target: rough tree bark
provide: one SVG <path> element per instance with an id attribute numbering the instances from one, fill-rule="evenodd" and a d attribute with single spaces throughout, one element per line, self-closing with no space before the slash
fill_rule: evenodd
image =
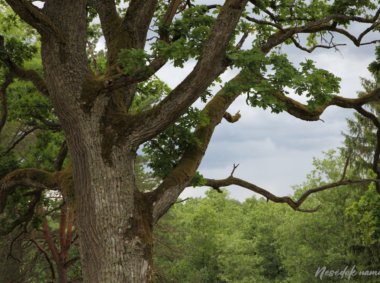
<path id="1" fill-rule="evenodd" d="M 230 104 L 240 95 L 223 89 L 209 101 L 203 112 L 209 119 L 208 125 L 199 125 L 194 134 L 201 143 L 189 147 L 178 164 L 155 191 L 148 193 L 141 193 L 136 186 L 134 166 L 138 146 L 161 132 L 183 114 L 186 110 L 229 65 L 225 55 L 233 33 L 248 0 L 226 0 L 209 35 L 195 68 L 164 100 L 149 110 L 135 114 L 128 112 L 138 83 L 146 79 L 152 74 L 138 74 L 134 77 L 120 76 L 114 65 L 120 50 L 124 48 L 144 48 L 148 29 L 158 1 L 152 0 L 131 0 L 124 19 L 117 14 L 115 1 L 55 0 L 45 1 L 43 9 L 38 9 L 29 2 L 22 0 L 8 0 L 6 1 L 21 18 L 32 26 L 41 34 L 42 56 L 45 83 L 34 73 L 25 73 L 9 62 L 9 69 L 18 77 L 32 81 L 41 92 L 49 97 L 59 118 L 72 160 L 72 170 L 74 185 L 74 198 L 81 251 L 81 258 L 84 282 L 94 283 L 121 282 L 153 282 L 152 257 L 152 233 L 154 224 L 167 211 L 191 180 L 202 159 L 215 128 L 225 116 L 232 121 L 238 120 L 225 114 Z M 91 5 L 98 12 L 107 46 L 108 72 L 104 78 L 98 78 L 89 70 L 86 51 L 87 27 L 87 5 Z M 308 33 L 333 29 L 328 19 L 303 26 L 280 30 L 263 43 L 261 48 L 264 54 L 298 33 Z M 273 97 L 284 102 L 289 113 L 305 120 L 316 120 L 325 108 L 314 112 L 277 92 Z M 379 97 L 378 91 L 365 100 L 331 100 L 329 105 L 353 107 Z M 169 26 L 181 1 L 171 0 L 163 23 Z M 150 70 L 156 71 L 165 63 L 165 59 L 157 58 L 151 62 Z M 0 184 L 5 188 L 0 190 L 0 210 L 8 189 L 4 179 Z M 160 40 L 168 41 L 167 33 L 160 31 Z M 234 81 L 242 84 L 243 77 L 238 75 Z"/>
<path id="2" fill-rule="evenodd" d="M 69 149 L 73 159 L 72 163 L 75 188 L 75 196 L 79 230 L 83 273 L 84 282 L 144 282 L 151 281 L 152 271 L 152 228 L 149 219 L 149 209 L 144 203 L 143 197 L 139 195 L 135 187 L 133 168 L 135 154 L 132 149 L 127 143 L 123 146 L 112 148 L 109 159 L 102 158 L 102 121 L 109 98 L 104 95 L 98 98 L 91 112 L 86 112 L 80 101 L 82 96 L 88 93 L 85 85 L 88 78 L 86 47 L 86 1 L 51 1 L 46 3 L 44 9 L 61 31 L 65 41 L 61 43 L 59 38 L 48 35 L 42 35 L 42 56 L 47 85 L 54 106 L 66 135 Z"/>

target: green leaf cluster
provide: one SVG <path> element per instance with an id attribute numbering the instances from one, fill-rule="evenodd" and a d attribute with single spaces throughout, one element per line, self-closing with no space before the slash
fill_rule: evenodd
<path id="1" fill-rule="evenodd" d="M 119 54 L 118 58 L 118 62 L 122 67 L 123 73 L 127 75 L 132 75 L 136 73 L 137 72 L 144 72 L 148 71 L 148 66 L 147 66 L 149 55 L 142 49 L 122 49 Z"/>
<path id="2" fill-rule="evenodd" d="M 213 16 L 209 14 L 206 6 L 198 5 L 184 11 L 180 18 L 176 19 L 170 29 L 163 26 L 161 28 L 166 30 L 172 40 L 170 44 L 163 41 L 156 41 L 152 47 L 154 57 L 161 57 L 171 59 L 175 67 L 182 67 L 185 62 L 191 58 L 198 58 L 204 43 L 208 36 L 212 25 L 215 20 Z"/>
<path id="3" fill-rule="evenodd" d="M 296 94 L 308 98 L 307 102 L 310 108 L 314 108 L 326 103 L 331 99 L 332 95 L 338 93 L 340 89 L 340 78 L 323 69 L 317 68 L 312 60 L 308 60 L 300 63 L 300 68 L 297 69 L 289 60 L 285 54 L 277 53 L 274 52 L 266 56 L 258 49 L 253 49 L 246 51 L 241 51 L 228 55 L 235 67 L 242 68 L 243 83 L 227 84 L 228 91 L 244 92 L 248 94 L 247 102 L 252 106 L 265 109 L 269 107 L 275 113 L 279 113 L 284 109 L 284 105 L 273 96 L 273 93 L 283 92 L 284 94 L 288 94 L 292 91 Z"/>
<path id="4" fill-rule="evenodd" d="M 178 162 L 186 149 L 190 146 L 197 145 L 198 141 L 193 134 L 195 127 L 203 123 L 207 123 L 207 120 L 197 108 L 188 108 L 190 109 L 166 130 L 155 138 L 144 144 L 143 149 L 144 154 L 146 154 L 149 159 L 148 166 L 152 169 L 155 176 L 160 178 L 164 178 Z"/>
<path id="5" fill-rule="evenodd" d="M 133 102 L 132 109 L 136 111 L 142 111 L 147 109 L 151 107 L 160 101 L 164 97 L 169 94 L 171 90 L 169 86 L 161 80 L 155 77 L 147 81 L 142 82 L 138 84 L 136 93 Z"/>

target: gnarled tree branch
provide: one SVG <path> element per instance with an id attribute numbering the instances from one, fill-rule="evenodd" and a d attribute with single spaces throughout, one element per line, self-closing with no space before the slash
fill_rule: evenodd
<path id="1" fill-rule="evenodd" d="M 3 212 L 6 204 L 6 200 L 9 194 L 11 194 L 16 188 L 20 187 L 31 188 L 36 189 L 36 192 L 41 192 L 41 191 L 50 189 L 50 190 L 58 188 L 58 184 L 54 175 L 56 174 L 39 169 L 29 168 L 27 169 L 18 169 L 8 174 L 0 179 L 0 213 Z"/>
<path id="2" fill-rule="evenodd" d="M 235 177 L 231 175 L 228 178 L 219 180 L 211 179 L 205 179 L 205 185 L 213 188 L 220 189 L 221 187 L 225 187 L 235 185 L 245 188 L 253 192 L 265 197 L 266 199 L 276 203 L 286 203 L 293 209 L 297 211 L 308 212 L 314 212 L 319 208 L 309 209 L 304 209 L 300 208 L 307 198 L 313 194 L 330 189 L 342 186 L 348 185 L 368 183 L 374 182 L 378 183 L 380 180 L 368 179 L 358 180 L 344 179 L 325 185 L 320 186 L 312 189 L 306 190 L 297 200 L 291 199 L 293 198 L 287 196 L 279 197 L 260 187 L 256 185 L 241 179 Z"/>

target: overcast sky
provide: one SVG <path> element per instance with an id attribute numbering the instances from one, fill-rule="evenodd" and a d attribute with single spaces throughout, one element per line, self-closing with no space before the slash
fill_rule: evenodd
<path id="1" fill-rule="evenodd" d="M 200 167 L 200 171 L 206 178 L 224 178 L 229 175 L 234 164 L 240 164 L 234 175 L 264 188 L 279 196 L 293 194 L 292 186 L 302 183 L 312 168 L 312 158 L 323 158 L 323 151 L 339 147 L 343 140 L 342 132 L 346 130 L 346 119 L 352 116 L 353 111 L 336 107 L 329 107 L 321 117 L 325 121 L 307 122 L 295 118 L 286 113 L 274 114 L 260 109 L 246 106 L 244 94 L 230 107 L 229 112 L 234 113 L 239 110 L 242 116 L 238 122 L 233 124 L 224 121 L 218 126 Z M 345 47 L 340 47 L 340 51 L 322 49 L 310 54 L 291 47 L 282 48 L 293 62 L 297 63 L 308 58 L 313 59 L 318 67 L 326 69 L 342 78 L 340 95 L 354 98 L 361 89 L 360 77 L 371 78 L 367 68 L 374 59 L 374 45 L 357 48 L 347 40 L 338 38 L 339 42 L 349 43 Z M 194 63 L 187 63 L 183 69 L 167 66 L 158 72 L 158 76 L 174 88 L 194 67 Z M 232 186 L 229 190 L 232 197 L 241 200 L 253 195 L 247 190 Z M 205 189 L 197 188 L 186 190 L 180 197 L 199 196 L 204 195 Z M 233 77 L 232 70 L 222 76 L 226 79 Z M 352 32 L 357 32 L 355 27 Z"/>

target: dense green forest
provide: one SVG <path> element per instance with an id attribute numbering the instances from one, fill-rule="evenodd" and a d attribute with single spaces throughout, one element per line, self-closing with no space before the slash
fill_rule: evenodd
<path id="1" fill-rule="evenodd" d="M 374 61 L 368 68 L 373 78 L 362 80 L 363 89 L 355 100 L 336 96 L 339 90 L 339 79 L 327 71 L 318 69 L 312 61 L 306 60 L 297 69 L 279 49 L 272 49 L 282 44 L 300 44 L 294 36 L 306 30 L 308 49 L 320 48 L 319 34 L 323 43 L 328 32 L 340 32 L 360 47 L 362 38 L 373 30 L 378 31 L 380 12 L 374 1 L 298 1 L 300 6 L 288 5 L 292 1 L 249 1 L 252 15 L 265 15 L 261 21 L 244 14 L 244 1 L 227 1 L 225 5 L 193 5 L 191 1 L 158 1 L 160 5 L 152 5 L 151 18 L 164 20 L 158 24 L 160 40 L 152 44 L 152 55 L 144 51 L 145 38 L 140 42 L 132 27 L 135 42 L 116 42 L 111 32 L 105 35 L 111 43 L 109 50 L 94 50 L 107 27 L 110 3 L 116 15 L 127 14 L 137 27 L 144 14 L 136 13 L 147 8 L 139 6 L 143 1 L 84 1 L 87 40 L 85 60 L 94 77 L 83 79 L 85 86 L 79 98 L 76 90 L 65 98 L 80 102 L 78 123 L 106 123 L 99 136 L 83 135 L 84 147 L 96 148 L 90 141 L 102 141 L 102 145 L 94 151 L 93 160 L 86 160 L 94 174 L 76 180 L 101 180 L 95 173 L 108 173 L 109 179 L 87 191 L 74 190 L 73 163 L 80 163 L 80 158 L 69 152 L 70 125 L 61 109 L 57 116 L 59 90 L 54 101 L 42 79 L 47 69 L 56 70 L 41 58 L 40 34 L 46 40 L 45 28 L 39 28 L 48 23 L 48 30 L 60 24 L 53 16 L 61 2 L 52 0 L 50 11 L 38 10 L 30 1 L 0 1 L 0 283 L 25 283 L 59 282 L 59 283 L 91 282 L 91 278 L 111 278 L 114 264 L 105 264 L 102 258 L 91 264 L 91 251 L 85 250 L 86 256 L 80 253 L 80 245 L 86 244 L 78 234 L 94 236 L 94 242 L 103 249 L 99 254 L 112 257 L 107 248 L 117 246 L 112 240 L 98 243 L 97 235 L 83 232 L 90 228 L 83 224 L 87 218 L 104 239 L 119 233 L 114 223 L 135 224 L 134 236 L 146 236 L 134 246 L 130 234 L 117 238 L 131 243 L 131 247 L 144 247 L 126 261 L 123 252 L 114 251 L 122 260 L 119 277 L 137 279 L 126 271 L 137 262 L 153 263 L 152 271 L 147 266 L 140 277 L 150 283 L 151 272 L 155 282 L 178 282 L 179 283 L 323 282 L 380 282 L 380 47 L 377 46 Z M 215 128 L 224 119 L 234 124 L 241 117 L 227 112 L 228 107 L 242 93 L 246 93 L 249 106 L 270 109 L 274 113 L 285 111 L 307 121 L 317 120 L 327 106 L 336 105 L 357 110 L 349 121 L 342 146 L 325 152 L 322 159 L 314 159 L 313 169 L 302 184 L 294 186 L 294 195 L 282 198 L 266 191 L 240 202 L 229 197 L 228 189 L 196 172 Z M 162 126 L 155 119 L 156 106 L 181 96 L 161 81 L 147 64 L 155 61 L 158 71 L 168 60 L 180 68 L 187 60 L 199 59 L 207 71 L 214 61 L 204 63 L 202 47 L 217 17 L 230 36 L 224 39 L 224 49 L 217 54 L 230 63 L 216 72 L 204 89 L 196 89 L 195 100 L 200 98 L 206 105 L 202 110 L 187 104 Z M 126 154 L 121 148 L 123 131 L 116 133 L 111 128 L 124 122 L 142 135 L 137 156 Z M 228 67 L 244 70 L 213 95 L 207 88 L 215 82 L 222 83 L 218 76 Z M 89 114 L 95 107 L 90 96 L 113 93 L 100 118 Z M 92 203 L 100 206 L 87 216 L 84 203 L 94 190 L 105 198 L 110 190 L 117 192 L 104 204 L 101 197 Z M 204 198 L 176 199 L 186 187 L 210 187 Z M 349 26 L 350 21 L 372 24 L 358 39 L 340 29 Z M 292 88 L 308 98 L 307 104 L 298 103 L 278 90 Z M 138 211 L 122 210 L 126 214 L 105 214 L 117 202 L 124 208 L 131 203 Z M 59 57 L 64 66 L 72 54 L 60 46 L 59 56 L 45 54 L 48 59 Z M 255 34 L 257 41 L 250 50 L 240 49 L 249 35 Z M 133 180 L 131 195 L 115 191 Z M 157 124 L 154 134 L 143 132 L 150 120 Z M 90 270 L 96 270 L 98 263 L 107 271 L 93 277 Z M 136 222 L 124 222 L 128 212 L 135 213 Z M 115 122 L 121 108 L 129 119 Z M 77 11 L 62 3 L 68 17 Z M 133 93 L 131 101 L 117 100 L 123 95 Z M 157 212 L 153 208 L 159 200 L 166 204 Z M 126 7 L 114 4 L 130 3 L 129 7 L 138 7 L 130 13 Z M 71 138 L 71 150 L 83 146 Z M 100 25 L 93 20 L 100 14 L 106 18 Z M 138 261 L 152 253 L 155 261 Z M 107 182 L 123 180 L 111 187 L 102 187 Z M 128 175 L 122 167 L 132 160 Z M 285 28 L 293 32 L 288 38 L 283 37 Z M 321 48 L 337 48 L 332 41 Z M 87 273 L 85 279 L 81 272 L 87 262 Z M 109 159 L 114 157 L 120 166 L 112 165 Z M 90 166 L 94 160 L 104 167 Z M 143 112 L 141 122 L 133 119 Z M 104 141 L 118 145 L 108 148 Z M 216 37 L 225 34 L 216 28 Z M 243 40 L 233 45 L 239 34 Z M 118 92 L 117 81 L 125 93 Z M 372 17 L 367 14 L 368 10 L 376 14 Z M 129 256 L 133 248 L 124 251 Z"/>

